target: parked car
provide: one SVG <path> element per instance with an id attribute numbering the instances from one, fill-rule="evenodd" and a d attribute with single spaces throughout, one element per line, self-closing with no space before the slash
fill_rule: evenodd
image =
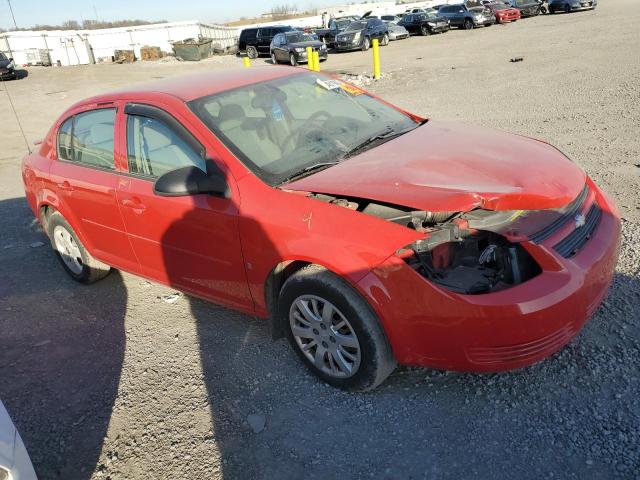
<path id="1" fill-rule="evenodd" d="M 428 35 L 430 34 L 447 32 L 450 28 L 450 23 L 448 19 L 439 15 L 435 10 L 429 9 L 424 13 L 406 14 L 398 24 L 408 30 L 410 34 Z"/>
<path id="2" fill-rule="evenodd" d="M 403 27 L 394 22 L 387 22 L 389 38 L 392 41 L 404 39 L 409 38 L 409 32 Z"/>
<path id="3" fill-rule="evenodd" d="M 379 19 L 373 18 L 371 19 L 361 20 L 353 22 L 341 33 L 336 36 L 335 49 L 338 51 L 344 51 L 360 49 L 364 51 L 369 50 L 372 39 L 378 39 L 381 45 L 387 45 L 390 41 L 387 24 Z"/>
<path id="4" fill-rule="evenodd" d="M 250 28 L 242 30 L 239 39 L 238 49 L 240 54 L 245 54 L 250 58 L 254 59 L 261 55 L 269 55 L 271 42 L 274 36 L 278 34 L 294 30 L 291 26 L 278 26 L 272 26 L 256 28 Z"/>
<path id="5" fill-rule="evenodd" d="M 37 480 L 35 472 L 25 446 L 8 413 L 2 402 L 0 400 L 0 480 Z"/>
<path id="6" fill-rule="evenodd" d="M 616 207 L 579 166 L 545 142 L 499 131 L 425 119 L 380 100 L 360 88 L 316 72 L 277 66 L 271 68 L 223 70 L 164 80 L 81 101 L 59 116 L 36 152 L 23 158 L 22 173 L 27 201 L 48 236 L 63 269 L 77 282 L 90 283 L 107 275 L 112 266 L 268 320 L 274 337 L 286 336 L 304 364 L 324 381 L 347 390 L 368 390 L 383 382 L 398 363 L 461 371 L 499 371 L 528 365 L 551 355 L 572 339 L 601 303 L 613 278 L 620 236 L 620 219 Z"/>
<path id="7" fill-rule="evenodd" d="M 352 17 L 346 17 L 344 18 L 339 18 L 330 20 L 329 24 L 329 28 L 325 29 L 319 29 L 315 30 L 316 36 L 317 34 L 319 40 L 326 44 L 327 46 L 332 47 L 335 45 L 335 37 L 340 33 L 346 29 L 348 25 L 354 21 Z"/>
<path id="8" fill-rule="evenodd" d="M 497 23 L 503 23 L 514 22 L 521 19 L 521 14 L 519 9 L 511 7 L 501 2 L 494 2 L 492 3 L 485 4 L 485 7 L 489 9 L 494 14 Z"/>
<path id="9" fill-rule="evenodd" d="M 17 79 L 17 74 L 15 68 L 15 64 L 12 58 L 8 58 L 4 53 L 0 52 L 0 79 L 5 80 Z"/>
<path id="10" fill-rule="evenodd" d="M 287 62 L 294 66 L 300 63 L 304 63 L 308 62 L 307 53 L 307 47 L 311 47 L 314 51 L 318 51 L 320 60 L 322 61 L 328 58 L 327 48 L 325 44 L 318 40 L 314 40 L 312 36 L 307 33 L 296 31 L 277 34 L 273 39 L 271 45 L 270 54 L 273 65 L 282 62 Z"/>
<path id="11" fill-rule="evenodd" d="M 464 4 L 443 5 L 438 11 L 438 16 L 447 18 L 452 26 L 469 30 L 479 26 L 490 26 L 494 24 L 496 20 L 490 10 L 485 7 L 468 7 Z"/>
<path id="12" fill-rule="evenodd" d="M 521 13 L 521 17 L 526 18 L 524 17 L 538 16 L 541 12 L 541 5 L 539 1 L 535 0 L 504 0 L 504 3 L 508 5 L 518 9 Z"/>
<path id="13" fill-rule="evenodd" d="M 549 0 L 548 7 L 550 13 L 554 13 L 561 12 L 570 13 L 576 11 L 595 9 L 597 6 L 597 0 Z"/>
<path id="14" fill-rule="evenodd" d="M 401 20 L 402 17 L 398 15 L 383 15 L 380 17 L 382 21 L 389 22 L 394 22 L 396 23 Z"/>

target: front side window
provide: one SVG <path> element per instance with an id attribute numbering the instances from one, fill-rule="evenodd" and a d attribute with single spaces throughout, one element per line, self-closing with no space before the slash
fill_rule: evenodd
<path id="1" fill-rule="evenodd" d="M 390 136 L 403 133 L 418 126 L 417 122 L 405 114 L 377 100 L 358 89 L 342 82 L 310 73 L 301 73 L 290 76 L 247 86 L 205 97 L 189 102 L 190 108 L 227 147 L 250 169 L 261 179 L 271 185 L 281 184 L 302 169 L 320 164 L 329 164 L 343 160 L 364 144 L 368 144 L 368 139 L 381 135 Z"/>
<path id="2" fill-rule="evenodd" d="M 163 122 L 156 119 L 133 115 L 129 115 L 127 121 L 127 144 L 129 173 L 152 178 L 156 178 L 170 171 L 186 166 L 194 165 L 206 172 L 205 162 L 201 155 L 195 152 L 171 129 Z"/>
<path id="3" fill-rule="evenodd" d="M 99 168 L 114 169 L 114 131 L 116 108 L 94 110 L 78 114 L 64 122 L 58 133 L 58 155 L 61 159 Z"/>

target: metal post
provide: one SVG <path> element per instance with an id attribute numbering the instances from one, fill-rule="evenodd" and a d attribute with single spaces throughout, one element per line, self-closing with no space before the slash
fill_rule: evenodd
<path id="1" fill-rule="evenodd" d="M 320 64 L 319 57 L 319 53 L 316 49 L 316 51 L 313 51 L 312 55 L 313 57 L 314 71 L 319 72 L 320 72 Z"/>
<path id="2" fill-rule="evenodd" d="M 380 78 L 380 68 L 379 47 L 379 43 L 378 39 L 373 39 L 372 43 L 373 57 L 373 69 L 374 73 L 373 75 L 376 80 Z"/>
<path id="3" fill-rule="evenodd" d="M 307 66 L 309 70 L 314 71 L 315 69 L 313 54 L 313 48 L 309 46 L 306 47 L 307 61 Z"/>

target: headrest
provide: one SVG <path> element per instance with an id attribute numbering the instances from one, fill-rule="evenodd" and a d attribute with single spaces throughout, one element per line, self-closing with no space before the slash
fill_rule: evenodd
<path id="1" fill-rule="evenodd" d="M 252 107 L 258 109 L 271 109 L 273 105 L 274 101 L 282 104 L 286 101 L 287 95 L 282 91 L 278 89 L 272 88 L 266 89 L 261 89 L 256 92 L 256 96 L 252 100 Z"/>
<path id="2" fill-rule="evenodd" d="M 220 123 L 232 120 L 244 119 L 245 115 L 244 111 L 240 105 L 236 104 L 228 104 L 222 106 L 219 113 L 218 118 Z"/>

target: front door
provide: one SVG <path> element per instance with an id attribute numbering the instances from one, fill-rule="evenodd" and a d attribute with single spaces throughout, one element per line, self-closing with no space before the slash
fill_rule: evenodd
<path id="1" fill-rule="evenodd" d="M 117 197 L 131 243 L 139 261 L 142 275 L 227 305 L 247 310 L 253 306 L 247 283 L 237 224 L 238 209 L 234 198 L 223 198 L 207 195 L 169 197 L 156 195 L 153 190 L 155 179 L 168 172 L 187 165 L 195 165 L 206 171 L 205 161 L 201 153 L 185 140 L 185 135 L 190 135 L 186 129 L 164 111 L 147 106 L 141 115 L 132 108 L 126 116 L 126 133 L 128 174 L 119 178 Z"/>

